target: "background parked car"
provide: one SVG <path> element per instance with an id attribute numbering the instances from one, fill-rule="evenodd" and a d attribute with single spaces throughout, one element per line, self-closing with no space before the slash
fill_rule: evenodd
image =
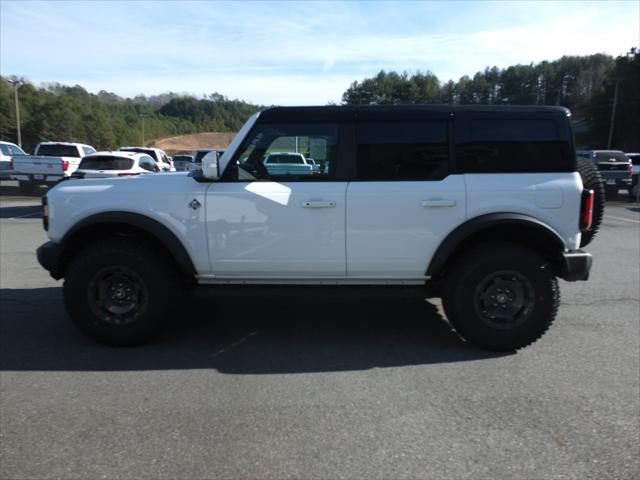
<path id="1" fill-rule="evenodd" d="M 141 153 L 116 151 L 118 152 L 99 152 L 86 156 L 82 159 L 78 168 L 71 178 L 107 178 L 138 175 L 157 172 L 161 171 L 154 159 L 148 155 Z"/>
<path id="2" fill-rule="evenodd" d="M 26 156 L 27 155 L 20 147 L 15 144 L 10 142 L 0 141 L 0 178 L 9 178 L 9 173 L 13 170 L 13 166 L 12 157 Z"/>
<path id="3" fill-rule="evenodd" d="M 640 176 L 640 153 L 626 153 L 627 157 L 631 160 L 632 164 L 632 180 L 631 187 L 629 190 L 630 195 L 635 198 L 638 198 L 640 195 L 640 186 L 639 182 Z"/>
<path id="4" fill-rule="evenodd" d="M 78 143 L 62 142 L 41 142 L 36 147 L 33 155 L 18 156 L 12 160 L 13 168 L 10 178 L 19 181 L 19 188 L 22 194 L 28 195 L 32 194 L 37 186 L 44 185 L 51 187 L 61 180 L 69 178 L 76 170 L 80 163 L 81 158 L 96 151 L 92 146 Z"/>
<path id="5" fill-rule="evenodd" d="M 169 156 L 162 150 L 157 148 L 149 147 L 120 147 L 118 151 L 125 151 L 142 153 L 146 154 L 150 156 L 155 160 L 159 167 L 161 171 L 176 171 L 176 170 Z"/>
<path id="6" fill-rule="evenodd" d="M 631 173 L 631 161 L 624 152 L 615 150 L 581 150 L 576 152 L 577 156 L 591 160 L 597 166 L 600 173 L 605 182 L 605 193 L 607 198 L 611 199 L 615 197 L 620 189 L 626 190 L 630 188 L 632 182 Z"/>
<path id="7" fill-rule="evenodd" d="M 190 171 L 190 166 L 194 161 L 194 157 L 191 155 L 174 155 L 172 158 L 173 164 L 177 172 L 178 171 Z"/>

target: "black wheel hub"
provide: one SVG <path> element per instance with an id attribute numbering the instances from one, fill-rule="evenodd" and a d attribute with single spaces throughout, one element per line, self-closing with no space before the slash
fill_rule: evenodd
<path id="1" fill-rule="evenodd" d="M 509 329 L 519 326 L 531 315 L 535 302 L 535 292 L 532 285 L 528 279 L 517 272 L 511 271 L 501 271 L 492 273 L 484 278 L 477 286 L 474 296 L 475 310 L 482 320 L 492 328 L 503 329 Z"/>
<path id="2" fill-rule="evenodd" d="M 147 288 L 141 277 L 130 268 L 122 266 L 111 266 L 102 269 L 92 277 L 89 283 L 88 295 L 90 308 L 99 319 L 110 324 L 121 325 L 128 324 L 136 320 L 147 306 L 148 296 Z"/>

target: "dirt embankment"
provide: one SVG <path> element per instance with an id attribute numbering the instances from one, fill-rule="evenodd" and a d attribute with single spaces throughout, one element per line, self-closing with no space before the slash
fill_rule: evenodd
<path id="1" fill-rule="evenodd" d="M 168 155 L 183 154 L 191 154 L 194 150 L 206 148 L 217 149 L 226 149 L 229 144 L 235 136 L 236 132 L 206 132 L 204 133 L 192 134 L 161 138 L 154 141 L 153 146 L 164 150 Z"/>

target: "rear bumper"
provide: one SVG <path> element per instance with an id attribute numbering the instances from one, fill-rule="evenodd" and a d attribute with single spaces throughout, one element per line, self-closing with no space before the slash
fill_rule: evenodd
<path id="1" fill-rule="evenodd" d="M 567 281 L 581 281 L 588 280 L 593 261 L 592 255 L 581 250 L 570 251 L 562 254 L 563 259 L 562 270 L 560 277 Z"/>
<path id="2" fill-rule="evenodd" d="M 63 277 L 64 273 L 63 268 L 63 258 L 64 248 L 59 244 L 49 241 L 39 247 L 36 252 L 38 261 L 42 267 L 48 271 L 53 278 L 57 280 Z"/>

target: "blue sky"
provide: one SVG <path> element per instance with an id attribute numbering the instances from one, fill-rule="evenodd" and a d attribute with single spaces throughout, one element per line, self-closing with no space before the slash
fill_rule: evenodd
<path id="1" fill-rule="evenodd" d="M 0 0 L 0 74 L 23 76 L 35 83 L 50 82 L 81 85 L 94 93 L 102 89 L 125 96 L 148 95 L 171 91 L 200 95 L 214 92 L 260 104 L 298 105 L 337 102 L 351 82 L 375 75 L 380 69 L 413 72 L 431 70 L 442 82 L 492 66 L 502 67 L 556 59 L 564 55 L 582 55 L 602 52 L 617 56 L 640 43 L 640 1 L 494 2 L 467 1 L 431 2 L 185 2 L 79 2 L 35 2 Z"/>

